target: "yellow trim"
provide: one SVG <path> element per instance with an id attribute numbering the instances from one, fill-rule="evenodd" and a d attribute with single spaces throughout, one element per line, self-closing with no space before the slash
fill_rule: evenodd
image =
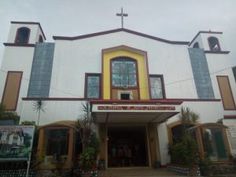
<path id="1" fill-rule="evenodd" d="M 143 99 L 149 99 L 149 90 L 148 73 L 147 69 L 146 56 L 137 52 L 130 51 L 123 48 L 122 49 L 116 48 L 118 49 L 111 50 L 103 53 L 103 59 L 102 57 L 103 63 L 103 81 L 102 85 L 103 89 L 103 99 L 111 99 L 111 80 L 110 75 L 111 71 L 110 64 L 111 60 L 117 57 L 124 56 L 129 57 L 135 60 L 136 60 L 138 68 L 139 89 L 140 97 L 141 101 Z"/>

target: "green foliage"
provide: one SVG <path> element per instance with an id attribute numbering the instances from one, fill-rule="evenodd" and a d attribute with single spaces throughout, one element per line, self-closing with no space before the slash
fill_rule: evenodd
<path id="1" fill-rule="evenodd" d="M 179 118 L 183 126 L 182 127 L 182 131 L 180 140 L 172 145 L 170 145 L 170 150 L 169 148 L 172 163 L 175 163 L 191 167 L 198 163 L 199 156 L 198 153 L 198 147 L 196 142 L 194 138 L 186 131 L 189 126 L 197 122 L 199 118 L 199 115 L 195 113 L 188 108 L 186 108 L 182 107 L 181 110 Z"/>
<path id="2" fill-rule="evenodd" d="M 38 100 L 34 102 L 33 105 L 33 110 L 37 112 L 38 116 L 37 123 L 37 125 L 39 125 L 41 114 L 41 112 L 45 112 L 45 104 L 42 100 Z"/>
<path id="3" fill-rule="evenodd" d="M 92 126 L 93 120 L 90 110 L 90 105 L 87 101 L 85 104 L 82 104 L 82 110 L 83 114 L 81 118 L 78 119 L 78 128 L 80 132 L 80 136 L 83 146 L 83 148 L 86 148 L 88 146 L 90 139 L 90 137 L 93 131 L 92 130 Z"/>
<path id="4" fill-rule="evenodd" d="M 183 125 L 188 124 L 193 124 L 197 122 L 199 118 L 199 115 L 192 111 L 187 107 L 186 108 L 182 107 L 181 110 L 180 116 L 179 117 Z"/>
<path id="5" fill-rule="evenodd" d="M 6 111 L 5 107 L 1 102 L 0 105 L 0 119 L 3 120 L 13 120 L 15 125 L 19 124 L 20 116 L 18 116 L 16 112 L 8 111 Z"/>
<path id="6" fill-rule="evenodd" d="M 199 165 L 201 173 L 201 174 L 205 176 L 205 175 L 209 175 L 211 171 L 212 162 L 209 157 L 205 157 L 207 158 L 202 159 L 199 161 Z"/>
<path id="7" fill-rule="evenodd" d="M 99 151 L 99 142 L 98 138 L 96 134 L 93 130 L 92 125 L 93 127 L 93 118 L 91 114 L 91 110 L 89 102 L 86 102 L 86 103 L 82 105 L 82 109 L 83 115 L 81 119 L 78 119 L 78 128 L 80 132 L 80 136 L 82 143 L 83 149 L 81 154 L 80 155 L 80 160 L 79 165 L 80 163 L 80 168 L 84 171 L 88 171 L 94 169 L 96 166 L 97 155 Z"/>
<path id="8" fill-rule="evenodd" d="M 88 147 L 91 147 L 95 149 L 95 150 L 96 155 L 99 151 L 99 147 L 100 143 L 97 137 L 96 133 L 92 132 L 90 136 L 89 141 Z"/>
<path id="9" fill-rule="evenodd" d="M 45 105 L 43 101 L 42 100 L 38 100 L 34 102 L 33 105 L 33 110 L 37 112 L 42 112 L 40 111 L 44 112 L 45 110 Z"/>
<path id="10" fill-rule="evenodd" d="M 170 151 L 171 159 L 172 163 L 175 163 L 189 166 L 190 167 L 198 163 L 199 156 L 198 155 L 198 150 L 196 141 L 190 136 L 190 135 L 186 134 L 181 138 L 180 142 L 179 142 L 175 144 L 170 146 Z"/>
<path id="11" fill-rule="evenodd" d="M 95 168 L 96 162 L 96 149 L 93 147 L 88 147 L 84 149 L 80 156 L 80 167 L 83 171 L 87 171 L 92 169 Z"/>

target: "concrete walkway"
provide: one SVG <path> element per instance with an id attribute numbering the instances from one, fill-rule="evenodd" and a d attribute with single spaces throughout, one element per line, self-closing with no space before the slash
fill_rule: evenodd
<path id="1" fill-rule="evenodd" d="M 166 170 L 168 169 L 154 169 L 146 167 L 140 168 L 141 167 L 137 168 L 111 168 L 101 172 L 99 176 L 102 177 L 174 177 L 176 176 L 181 177 L 175 173 L 168 171 Z"/>

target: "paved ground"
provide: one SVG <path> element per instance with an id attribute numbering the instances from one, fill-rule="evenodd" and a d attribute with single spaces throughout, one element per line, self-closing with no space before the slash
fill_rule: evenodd
<path id="1" fill-rule="evenodd" d="M 102 172 L 101 172 L 100 176 L 103 177 L 177 177 L 175 176 L 181 177 L 175 173 L 168 171 L 166 170 L 168 169 L 154 169 L 146 167 L 144 168 L 118 168 L 108 169 Z"/>

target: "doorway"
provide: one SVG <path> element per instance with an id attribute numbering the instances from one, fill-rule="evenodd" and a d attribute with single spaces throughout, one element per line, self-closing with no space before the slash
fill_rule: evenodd
<path id="1" fill-rule="evenodd" d="M 112 127 L 108 127 L 108 167 L 135 167 L 148 166 L 148 159 L 147 142 L 146 127 L 144 126 L 132 126 L 134 127 L 128 126 L 110 126 Z"/>

